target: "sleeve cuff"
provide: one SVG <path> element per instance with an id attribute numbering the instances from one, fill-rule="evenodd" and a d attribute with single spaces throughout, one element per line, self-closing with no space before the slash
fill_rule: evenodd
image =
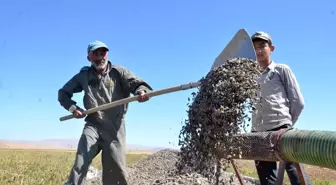
<path id="1" fill-rule="evenodd" d="M 77 106 L 75 105 L 71 105 L 69 109 L 67 110 L 72 113 L 77 109 Z"/>
<path id="2" fill-rule="evenodd" d="M 146 93 L 151 92 L 151 88 L 150 90 L 147 86 L 143 85 L 141 85 L 136 89 L 135 94 L 138 94 L 139 91 L 144 91 Z"/>

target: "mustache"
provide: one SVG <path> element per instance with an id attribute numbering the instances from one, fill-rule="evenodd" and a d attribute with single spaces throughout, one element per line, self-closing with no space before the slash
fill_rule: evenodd
<path id="1" fill-rule="evenodd" d="M 91 62 L 96 65 L 101 65 L 107 63 L 107 60 L 105 59 L 101 59 L 103 60 L 95 60 Z"/>
<path id="2" fill-rule="evenodd" d="M 102 70 L 106 67 L 107 63 L 108 60 L 106 59 L 101 59 L 103 60 L 99 60 L 91 61 L 93 67 L 97 69 L 98 70 Z"/>

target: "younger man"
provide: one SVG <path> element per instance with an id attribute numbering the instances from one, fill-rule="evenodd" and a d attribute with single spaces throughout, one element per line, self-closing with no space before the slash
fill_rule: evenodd
<path id="1" fill-rule="evenodd" d="M 259 94 L 261 97 L 261 103 L 256 108 L 256 112 L 253 113 L 252 120 L 252 132 L 275 131 L 283 128 L 292 127 L 298 119 L 304 107 L 304 100 L 299 88 L 299 86 L 295 76 L 288 65 L 276 63 L 270 57 L 275 48 L 272 42 L 270 35 L 264 32 L 257 32 L 251 36 L 257 56 L 257 60 L 263 71 L 258 81 L 261 87 Z M 257 170 L 261 185 L 275 185 L 277 176 L 277 166 L 276 162 L 259 161 L 255 161 Z M 286 170 L 292 185 L 301 185 L 297 169 L 295 163 L 288 163 L 286 165 Z"/>

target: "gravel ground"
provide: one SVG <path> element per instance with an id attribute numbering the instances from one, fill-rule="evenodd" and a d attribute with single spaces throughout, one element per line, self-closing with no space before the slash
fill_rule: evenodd
<path id="1" fill-rule="evenodd" d="M 166 149 L 153 154 L 142 160 L 128 167 L 128 180 L 130 185 L 214 185 L 209 182 L 207 178 L 197 173 L 189 173 L 179 174 L 177 169 L 175 165 L 179 158 L 177 151 Z M 101 180 L 101 171 L 98 170 L 91 167 L 87 177 L 85 185 L 102 185 Z M 220 178 L 220 185 L 241 185 L 237 179 L 233 173 L 223 172 Z M 256 184 L 249 181 L 245 181 L 245 185 L 249 185 Z"/>

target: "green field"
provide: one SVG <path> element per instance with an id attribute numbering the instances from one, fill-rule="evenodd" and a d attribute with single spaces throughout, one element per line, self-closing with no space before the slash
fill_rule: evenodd
<path id="1" fill-rule="evenodd" d="M 75 155 L 74 151 L 50 150 L 34 150 L 4 149 L 0 149 L 0 184 L 3 185 L 59 185 L 64 183 L 71 167 L 73 163 Z M 127 163 L 129 164 L 147 156 L 146 154 L 127 154 Z M 100 156 L 97 156 L 93 162 L 93 166 L 101 169 L 100 160 Z"/>
<path id="2" fill-rule="evenodd" d="M 74 160 L 74 151 L 50 150 L 36 150 L 4 149 L 0 149 L 0 185 L 59 185 L 64 183 Z M 307 166 L 306 168 L 314 185 L 332 185 L 336 184 L 336 175 L 335 171 L 314 167 Z M 253 163 L 249 161 L 238 161 L 238 166 L 243 174 L 248 176 L 257 177 Z M 131 154 L 127 154 L 127 163 L 130 164 L 146 157 L 149 154 L 141 154 L 133 153 Z M 100 160 L 100 156 L 97 156 L 92 163 L 94 167 L 101 169 Z M 230 168 L 229 171 L 233 171 Z"/>

